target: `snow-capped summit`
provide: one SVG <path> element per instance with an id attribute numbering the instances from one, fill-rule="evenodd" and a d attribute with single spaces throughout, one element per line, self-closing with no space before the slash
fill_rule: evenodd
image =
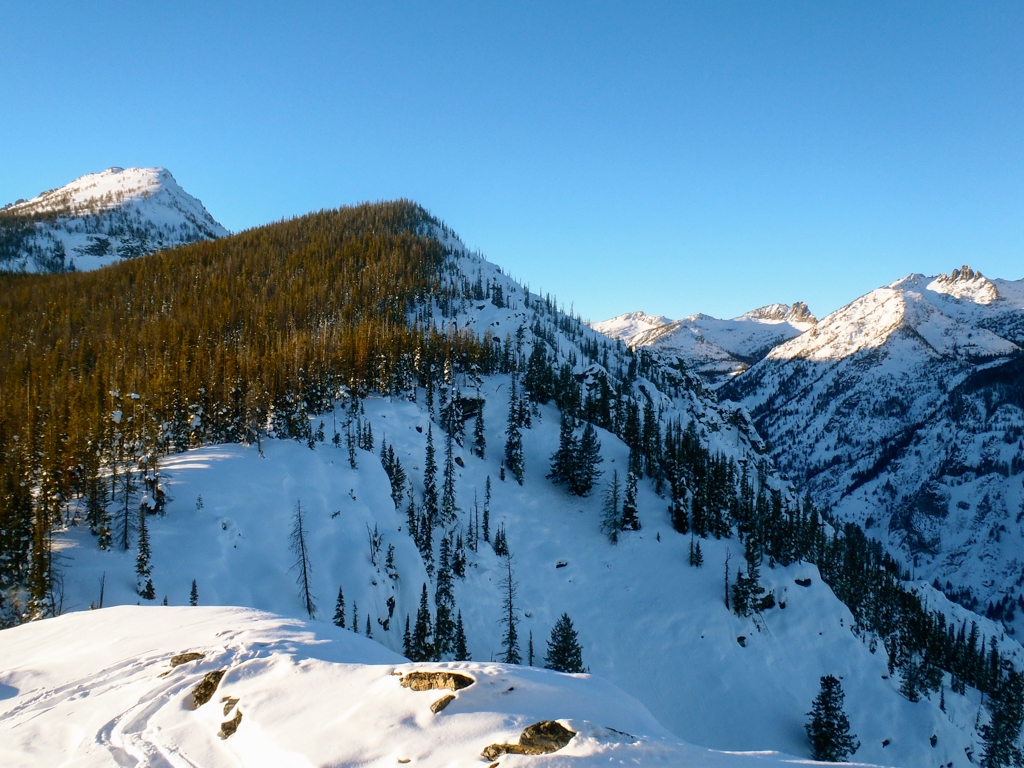
<path id="1" fill-rule="evenodd" d="M 229 233 L 209 213 L 200 201 L 182 189 L 168 170 L 163 168 L 114 168 L 86 175 L 60 188 L 46 191 L 34 198 L 9 204 L 0 209 L 0 269 L 31 271 L 89 270 L 117 261 L 200 240 L 222 237 Z"/>
<path id="2" fill-rule="evenodd" d="M 1024 405 L 1019 394 L 1024 333 L 1024 282 L 988 278 L 967 266 L 934 277 L 915 273 L 872 291 L 822 319 L 806 333 L 780 345 L 719 393 L 748 407 L 761 434 L 770 441 L 781 470 L 811 491 L 816 501 L 839 517 L 864 524 L 920 575 L 938 583 L 973 608 L 981 601 L 1014 601 L 1021 595 L 1020 576 L 1024 467 Z"/>
<path id="3" fill-rule="evenodd" d="M 713 388 L 721 385 L 763 357 L 776 345 L 799 335 L 815 325 L 816 320 L 804 302 L 796 302 L 792 305 L 777 303 L 758 308 L 730 320 L 721 320 L 705 314 L 697 314 L 675 321 L 634 312 L 592 325 L 594 329 L 613 338 L 621 339 L 631 347 L 650 347 L 662 353 L 680 358 Z"/>

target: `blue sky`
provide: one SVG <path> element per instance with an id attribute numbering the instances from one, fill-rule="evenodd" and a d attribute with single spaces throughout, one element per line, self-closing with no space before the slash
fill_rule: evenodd
<path id="1" fill-rule="evenodd" d="M 419 201 L 506 270 L 595 320 L 635 309 L 677 317 L 699 311 L 729 317 L 764 303 L 805 300 L 819 317 L 873 288 L 912 272 L 937 273 L 967 263 L 993 277 L 1024 278 L 1024 3 L 726 2 L 698 3 L 299 3 L 277 4 L 119 3 L 6 5 L 0 39 L 0 203 L 30 196 L 108 166 L 164 166 L 228 228 L 237 230 L 316 209 L 402 196 Z"/>

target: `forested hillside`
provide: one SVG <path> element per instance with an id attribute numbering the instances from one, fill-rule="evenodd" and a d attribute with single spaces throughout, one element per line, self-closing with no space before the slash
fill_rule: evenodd
<path id="1" fill-rule="evenodd" d="M 593 644 L 592 663 L 687 737 L 724 748 L 804 750 L 800 725 L 820 678 L 844 664 L 869 759 L 927 766 L 935 755 L 955 765 L 1016 740 L 1024 686 L 1010 659 L 1020 647 L 964 614 L 946 614 L 905 582 L 908 575 L 854 524 L 836 526 L 778 474 L 743 409 L 716 402 L 676 359 L 609 340 L 464 247 L 445 225 L 412 203 L 397 201 L 324 212 L 118 264 L 95 273 L 0 277 L 0 447 L 3 457 L 0 564 L 6 621 L 13 623 L 110 602 L 147 602 L 201 588 L 217 600 L 325 618 L 325 601 L 338 589 L 338 620 L 419 661 L 458 659 L 485 648 L 508 664 L 532 660 L 532 641 L 516 632 L 535 613 L 553 621 L 571 604 Z M 302 601 L 295 604 L 285 540 L 294 515 Z M 700 675 L 683 665 L 662 669 L 666 652 L 700 659 Z M 984 693 L 992 714 L 1003 730 L 988 733 L 978 709 Z M 723 674 L 744 692 L 740 705 L 718 687 Z M 513 554 L 517 555 L 528 608 L 516 599 Z M 307 539 L 321 570 L 307 571 Z M 495 638 L 495 606 L 501 604 L 503 634 Z M 706 719 L 693 714 L 690 698 L 700 697 Z M 805 593 L 818 574 L 829 588 Z M 167 456 L 199 447 L 184 462 Z M 893 723 L 904 739 L 891 745 Z"/>

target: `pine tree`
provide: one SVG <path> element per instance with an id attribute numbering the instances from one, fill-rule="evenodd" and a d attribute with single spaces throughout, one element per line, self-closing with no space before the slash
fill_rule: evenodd
<path id="1" fill-rule="evenodd" d="M 1003 658 L 1000 667 L 999 676 L 988 702 L 991 717 L 989 722 L 981 726 L 980 732 L 984 743 L 981 764 L 984 768 L 1004 768 L 1011 765 L 1018 766 L 1024 761 L 1024 754 L 1017 744 L 1024 718 L 1024 677 L 1014 669 L 1012 662 Z"/>
<path id="2" fill-rule="evenodd" d="M 412 650 L 412 640 L 410 628 L 410 617 L 407 613 L 405 624 L 405 627 L 403 637 L 403 655 L 407 658 L 411 658 Z"/>
<path id="3" fill-rule="evenodd" d="M 446 437 L 445 465 L 443 477 L 442 496 L 440 511 L 440 521 L 443 526 L 449 526 L 457 520 L 457 509 L 455 495 L 455 474 L 453 454 L 453 439 L 449 433 Z"/>
<path id="4" fill-rule="evenodd" d="M 477 412 L 474 423 L 473 436 L 473 441 L 470 448 L 471 453 L 482 459 L 485 457 L 486 443 L 484 420 L 484 401 L 480 398 L 478 392 L 478 405 Z"/>
<path id="5" fill-rule="evenodd" d="M 297 559 L 292 568 L 297 570 L 297 583 L 299 587 L 299 594 L 309 619 L 315 618 L 316 610 L 315 601 L 311 587 L 311 566 L 308 551 L 306 530 L 301 502 L 297 502 L 293 517 L 293 526 L 290 536 L 290 546 Z"/>
<path id="6" fill-rule="evenodd" d="M 620 501 L 621 487 L 617 470 L 613 470 L 612 478 L 606 487 L 602 508 L 602 514 L 601 529 L 613 544 L 617 542 L 619 533 L 622 529 L 622 523 Z"/>
<path id="7" fill-rule="evenodd" d="M 691 537 L 688 562 L 690 566 L 699 568 L 703 565 L 704 559 L 699 540 L 695 542 L 693 535 Z"/>
<path id="8" fill-rule="evenodd" d="M 137 557 L 136 566 L 138 594 L 144 599 L 151 600 L 155 599 L 155 589 L 151 577 L 151 555 L 146 518 L 146 505 L 140 505 L 139 511 Z"/>
<path id="9" fill-rule="evenodd" d="M 451 569 L 451 553 L 450 538 L 446 535 L 440 542 L 435 594 L 434 651 L 435 658 L 439 658 L 452 652 L 454 648 L 455 623 L 453 618 L 455 606 Z"/>
<path id="10" fill-rule="evenodd" d="M 532 630 L 530 630 L 528 638 L 528 648 L 527 665 L 532 667 L 534 664 L 534 648 Z"/>
<path id="11" fill-rule="evenodd" d="M 337 626 L 343 629 L 346 628 L 345 603 L 342 586 L 339 586 L 339 590 L 336 605 L 336 610 L 333 619 L 333 623 Z"/>
<path id="12" fill-rule="evenodd" d="M 516 379 L 513 374 L 511 382 L 510 403 L 506 431 L 505 457 L 504 466 L 512 475 L 519 485 L 523 485 L 524 467 L 523 448 L 520 427 L 520 418 L 518 398 L 516 392 Z"/>
<path id="13" fill-rule="evenodd" d="M 485 485 L 485 494 L 483 514 L 482 524 L 483 538 L 485 542 L 490 542 L 490 512 L 491 490 L 491 481 L 488 474 Z"/>
<path id="14" fill-rule="evenodd" d="M 410 645 L 410 651 L 407 655 L 411 661 L 432 661 L 435 657 L 432 623 L 429 607 L 427 585 L 423 583 L 419 607 Z"/>
<path id="15" fill-rule="evenodd" d="M 424 470 L 423 518 L 431 529 L 437 525 L 439 512 L 436 479 L 437 469 L 432 431 L 432 425 L 428 425 L 428 430 L 425 455 Z"/>
<path id="16" fill-rule="evenodd" d="M 468 661 L 472 659 L 467 647 L 467 641 L 461 611 L 458 611 L 454 641 L 454 659 L 458 661 Z"/>
<path id="17" fill-rule="evenodd" d="M 365 625 L 365 634 L 367 638 L 372 638 L 372 628 L 371 619 L 369 614 L 367 614 Z"/>
<path id="18" fill-rule="evenodd" d="M 850 733 L 850 724 L 847 716 L 843 710 L 844 695 L 840 681 L 831 674 L 820 677 L 820 691 L 812 705 L 812 709 L 807 715 L 812 719 L 805 727 L 812 746 L 812 755 L 815 760 L 830 762 L 841 762 L 857 751 L 860 745 L 855 736 Z"/>
<path id="19" fill-rule="evenodd" d="M 359 614 L 357 602 L 353 601 L 351 621 L 351 631 L 358 634 L 359 630 Z"/>
<path id="20" fill-rule="evenodd" d="M 517 588 L 512 569 L 512 559 L 510 554 L 505 554 L 506 576 L 502 578 L 501 586 L 503 593 L 503 599 L 502 603 L 503 615 L 501 622 L 505 627 L 502 640 L 504 652 L 502 662 L 509 664 L 521 664 L 522 660 L 518 642 L 517 627 L 520 618 L 516 615 L 515 602 L 517 595 Z"/>
<path id="21" fill-rule="evenodd" d="M 198 594 L 197 583 L 195 579 L 192 580 L 189 602 L 190 606 L 198 606 Z"/>
<path id="22" fill-rule="evenodd" d="M 577 466 L 578 444 L 574 435 L 574 427 L 573 420 L 563 411 L 560 421 L 559 446 L 551 458 L 551 469 L 547 477 L 557 484 L 566 486 L 574 490 L 577 473 Z"/>
<path id="23" fill-rule="evenodd" d="M 573 478 L 572 489 L 575 494 L 581 496 L 587 496 L 602 473 L 597 467 L 603 460 L 600 452 L 601 448 L 594 425 L 588 421 L 585 425 L 579 442 L 575 464 L 575 473 Z"/>
<path id="24" fill-rule="evenodd" d="M 547 651 L 545 657 L 545 668 L 551 669 L 562 672 L 582 673 L 587 671 L 582 663 L 582 649 L 578 641 L 578 635 L 568 614 L 564 612 L 552 628 L 551 636 L 547 643 Z"/>
<path id="25" fill-rule="evenodd" d="M 637 474 L 633 472 L 628 472 L 622 506 L 621 521 L 621 530 L 626 531 L 635 531 L 640 530 L 641 526 L 638 515 L 637 504 Z"/>

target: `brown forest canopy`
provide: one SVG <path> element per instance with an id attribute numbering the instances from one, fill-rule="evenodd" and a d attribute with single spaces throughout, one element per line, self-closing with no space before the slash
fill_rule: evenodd
<path id="1" fill-rule="evenodd" d="M 321 212 L 259 228 L 213 242 L 200 242 L 92 272 L 51 275 L 3 275 L 0 279 L 0 538 L 0 584 L 21 578 L 40 508 L 54 522 L 62 502 L 84 492 L 99 463 L 178 450 L 200 442 L 245 440 L 277 418 L 280 432 L 294 434 L 309 426 L 305 416 L 323 409 L 343 385 L 354 392 L 403 390 L 450 358 L 455 365 L 489 368 L 491 340 L 433 330 L 431 306 L 448 307 L 458 288 L 444 282 L 445 249 L 430 231 L 439 223 L 413 202 L 397 201 Z"/>

